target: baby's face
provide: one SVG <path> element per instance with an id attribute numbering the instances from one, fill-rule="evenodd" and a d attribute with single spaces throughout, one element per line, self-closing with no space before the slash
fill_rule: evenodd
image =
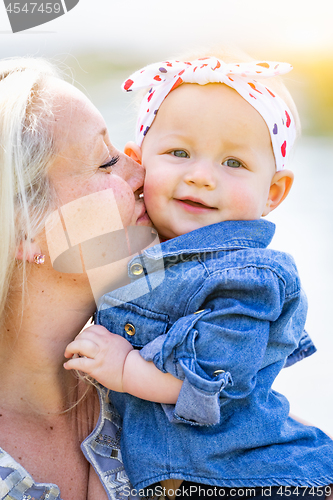
<path id="1" fill-rule="evenodd" d="M 184 84 L 170 93 L 162 104 L 153 124 L 142 144 L 142 162 L 146 170 L 144 198 L 148 213 L 160 235 L 166 238 L 172 238 L 207 225 L 227 220 L 250 220 L 259 219 L 265 210 L 272 179 L 275 173 L 275 163 L 268 129 L 261 115 L 235 91 L 223 84 L 210 84 L 203 86 L 195 84 Z"/>

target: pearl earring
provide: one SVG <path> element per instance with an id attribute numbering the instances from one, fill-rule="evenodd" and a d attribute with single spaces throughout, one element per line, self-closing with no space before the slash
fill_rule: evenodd
<path id="1" fill-rule="evenodd" d="M 40 264 L 44 264 L 45 260 L 45 255 L 41 254 L 35 254 L 33 259 L 35 264 L 40 265 Z"/>

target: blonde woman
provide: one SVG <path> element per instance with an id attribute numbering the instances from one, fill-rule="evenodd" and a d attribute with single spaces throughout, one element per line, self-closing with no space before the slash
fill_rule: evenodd
<path id="1" fill-rule="evenodd" d="M 104 392 L 93 387 L 87 393 L 87 386 L 74 375 L 63 369 L 65 347 L 80 331 L 96 308 L 90 282 L 86 273 L 58 272 L 53 267 L 44 227 L 46 219 L 61 206 L 73 206 L 73 201 L 99 193 L 111 192 L 123 226 L 147 224 L 143 202 L 139 197 L 143 181 L 143 168 L 114 148 L 109 140 L 105 123 L 98 111 L 82 93 L 61 79 L 53 66 L 41 60 L 15 59 L 0 61 L 0 232 L 0 320 L 0 499 L 99 500 L 116 497 L 128 483 L 118 452 L 119 424 Z"/>

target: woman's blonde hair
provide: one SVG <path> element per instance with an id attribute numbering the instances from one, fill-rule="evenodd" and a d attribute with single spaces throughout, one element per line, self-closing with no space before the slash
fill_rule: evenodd
<path id="1" fill-rule="evenodd" d="M 47 215 L 50 202 L 50 191 L 46 175 L 47 165 L 54 151 L 51 123 L 52 115 L 52 96 L 48 90 L 47 80 L 51 77 L 59 77 L 57 69 L 51 64 L 43 59 L 21 58 L 0 60 L 0 225 L 0 319 L 3 313 L 15 264 L 15 252 L 21 242 L 31 242 L 40 231 Z M 23 254 L 23 286 L 25 273 L 25 259 Z"/>

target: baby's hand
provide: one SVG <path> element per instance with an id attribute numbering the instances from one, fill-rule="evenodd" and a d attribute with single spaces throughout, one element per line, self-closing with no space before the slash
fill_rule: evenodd
<path id="1" fill-rule="evenodd" d="M 84 372 L 92 377 L 109 389 L 119 392 L 124 392 L 123 387 L 123 372 L 126 359 L 129 352 L 134 349 L 127 340 L 110 332 L 101 325 L 93 325 L 81 332 L 67 347 L 65 351 L 65 357 L 71 359 L 63 364 L 66 370 L 75 369 Z M 75 354 L 81 356 L 72 358 Z"/>

